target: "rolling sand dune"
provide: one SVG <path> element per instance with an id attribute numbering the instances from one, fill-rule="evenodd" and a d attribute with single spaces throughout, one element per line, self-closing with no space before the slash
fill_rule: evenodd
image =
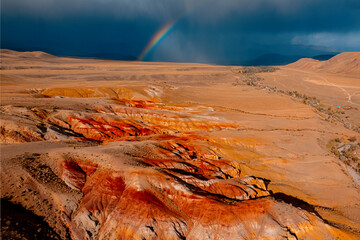
<path id="1" fill-rule="evenodd" d="M 354 77 L 325 76 L 300 64 L 304 60 L 278 70 L 265 73 L 261 69 L 254 75 L 233 67 L 200 64 L 127 62 L 53 57 L 41 52 L 21 53 L 2 49 L 0 125 L 1 155 L 1 192 L 2 204 L 1 229 L 3 238 L 78 239 L 356 239 L 360 237 L 360 183 L 355 160 L 360 134 L 346 123 L 356 124 L 359 120 L 357 113 L 359 79 Z M 282 85 L 304 92 L 312 90 L 320 100 L 332 106 L 338 102 L 343 102 L 351 107 L 337 120 L 335 112 L 333 118 L 307 102 L 279 90 Z M 329 59 L 328 65 L 337 72 L 341 64 Z M 336 87 L 343 87 L 351 96 L 350 103 Z M 334 92 L 330 97 L 325 93 L 333 88 Z M 349 72 L 354 73 L 355 66 Z"/>

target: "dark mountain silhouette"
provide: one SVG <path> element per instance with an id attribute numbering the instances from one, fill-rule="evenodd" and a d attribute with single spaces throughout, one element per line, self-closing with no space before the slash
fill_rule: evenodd
<path id="1" fill-rule="evenodd" d="M 271 53 L 269 54 L 265 54 L 250 60 L 244 62 L 240 64 L 242 65 L 249 66 L 259 66 L 264 65 L 262 66 L 277 65 L 284 65 L 292 63 L 297 61 L 302 58 L 312 58 L 316 60 L 323 61 L 325 61 L 337 55 L 337 53 L 333 54 L 325 54 L 313 56 L 295 55 L 284 55 L 275 53 Z"/>
<path id="2" fill-rule="evenodd" d="M 272 65 L 285 65 L 296 61 L 302 58 L 304 58 L 307 56 L 295 55 L 285 55 L 273 53 L 269 54 L 265 54 L 258 57 L 254 59 L 244 62 L 243 65 L 250 66 L 254 66 L 265 65 L 263 66 Z"/>
<path id="3" fill-rule="evenodd" d="M 329 54 L 317 55 L 312 57 L 313 59 L 321 61 L 325 61 L 328 60 L 336 55 L 337 55 L 337 53 L 335 54 Z"/>
<path id="4" fill-rule="evenodd" d="M 137 60 L 137 57 L 130 55 L 125 55 L 118 53 L 91 53 L 93 54 L 79 55 L 78 56 L 78 57 L 95 58 L 99 59 L 114 60 L 120 60 L 133 61 Z"/>

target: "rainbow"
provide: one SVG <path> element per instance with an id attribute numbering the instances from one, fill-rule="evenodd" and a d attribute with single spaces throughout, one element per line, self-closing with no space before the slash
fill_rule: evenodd
<path id="1" fill-rule="evenodd" d="M 176 21 L 172 21 L 166 24 L 162 27 L 154 34 L 152 38 L 143 50 L 138 58 L 138 60 L 142 61 L 146 56 L 154 47 L 160 43 L 162 39 L 166 36 L 166 34 L 170 32 L 173 27 L 175 26 L 178 21 L 177 19 Z"/>

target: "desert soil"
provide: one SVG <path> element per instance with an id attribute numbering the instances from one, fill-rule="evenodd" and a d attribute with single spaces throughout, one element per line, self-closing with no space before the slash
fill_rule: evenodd
<path id="1" fill-rule="evenodd" d="M 132 62 L 55 57 L 41 52 L 18 52 L 2 49 L 1 58 L 1 213 L 1 234 L 6 239 L 271 239 L 360 239 L 360 184 L 359 175 L 360 79 L 353 68 L 349 71 L 343 66 L 332 63 L 326 67 L 304 68 L 302 64 L 285 66 L 274 69 L 252 68 L 256 73 L 248 73 L 241 67 L 183 63 Z M 342 56 L 343 59 L 356 58 L 359 54 Z"/>

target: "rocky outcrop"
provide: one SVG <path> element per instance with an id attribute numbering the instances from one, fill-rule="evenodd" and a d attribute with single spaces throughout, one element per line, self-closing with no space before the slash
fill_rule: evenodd
<path id="1" fill-rule="evenodd" d="M 29 109 L 10 106 L 6 106 L 1 109 L 8 123 L 1 126 L 1 138 L 3 142 L 26 142 L 72 138 L 89 141 L 102 142 L 109 142 L 118 141 L 126 137 L 133 136 L 144 136 L 158 134 L 171 134 L 179 132 L 194 131 L 210 131 L 238 127 L 235 123 L 227 122 L 222 119 L 205 115 L 200 115 L 208 108 L 197 108 L 173 106 L 167 106 L 149 101 L 140 101 L 120 100 L 105 107 L 100 106 L 96 106 L 93 113 L 82 113 L 65 110 L 43 109 L 33 108 Z M 13 130 L 9 126 L 17 126 L 20 119 L 25 126 L 18 127 Z M 127 106 L 122 105 L 125 101 Z M 24 113 L 23 117 L 19 116 Z"/>
<path id="2" fill-rule="evenodd" d="M 71 216 L 68 223 L 71 235 L 75 239 L 93 238 L 98 239 L 235 239 L 239 237 L 243 239 L 277 239 L 281 236 L 290 239 L 334 239 L 338 236 L 346 237 L 311 212 L 296 208 L 284 202 L 278 201 L 274 198 L 267 188 L 267 181 L 256 177 L 242 176 L 240 168 L 231 167 L 231 160 L 209 159 L 205 153 L 193 146 L 182 146 L 189 154 L 176 154 L 177 150 L 172 147 L 173 143 L 165 141 L 168 145 L 152 145 L 153 152 L 149 153 L 150 146 L 144 147 L 145 154 L 157 157 L 145 161 L 146 165 L 142 167 L 132 167 L 125 170 L 116 171 L 96 166 L 89 162 L 78 160 L 65 161 L 62 165 L 62 179 L 71 186 L 77 186 L 84 195 L 77 209 Z M 229 169 L 228 173 L 223 173 L 224 169 Z M 166 153 L 161 150 L 166 149 Z"/>

